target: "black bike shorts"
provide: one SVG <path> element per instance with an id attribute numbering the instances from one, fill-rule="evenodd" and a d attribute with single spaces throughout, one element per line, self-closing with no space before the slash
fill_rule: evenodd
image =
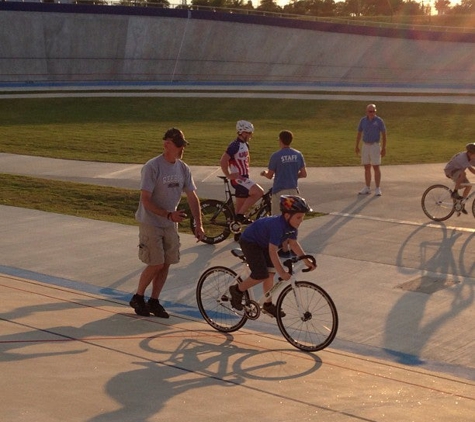
<path id="1" fill-rule="evenodd" d="M 263 248 L 256 244 L 257 243 L 248 242 L 241 240 L 240 243 L 241 248 L 245 256 L 251 272 L 251 277 L 255 280 L 266 280 L 269 276 L 269 272 L 275 272 L 272 262 L 270 258 L 268 248 Z"/>

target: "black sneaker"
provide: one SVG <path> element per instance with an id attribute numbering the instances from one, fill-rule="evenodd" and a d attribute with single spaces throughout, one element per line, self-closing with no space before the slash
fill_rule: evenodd
<path id="1" fill-rule="evenodd" d="M 240 214 L 237 214 L 236 217 L 236 221 L 243 225 L 248 225 L 252 223 L 253 221 L 249 219 L 244 215 Z"/>
<path id="2" fill-rule="evenodd" d="M 273 303 L 269 302 L 265 302 L 262 309 L 263 309 L 263 312 L 273 317 L 276 317 L 277 315 L 277 308 Z M 282 318 L 286 316 L 285 312 L 282 310 L 280 310 L 280 315 Z"/>
<path id="3" fill-rule="evenodd" d="M 466 211 L 465 206 L 464 204 L 461 210 L 462 213 L 466 215 L 468 214 L 467 209 Z"/>
<path id="4" fill-rule="evenodd" d="M 459 195 L 460 194 L 456 191 L 453 191 L 451 195 L 452 199 L 459 200 L 463 199 L 463 196 Z"/>
<path id="5" fill-rule="evenodd" d="M 239 290 L 237 285 L 230 285 L 229 289 L 231 296 L 231 304 L 234 309 L 239 310 L 239 311 L 243 309 L 242 300 L 244 293 Z"/>
<path id="6" fill-rule="evenodd" d="M 144 297 L 137 294 L 135 294 L 132 298 L 129 303 L 132 308 L 134 308 L 136 314 L 140 316 L 146 316 L 146 317 L 150 316 L 150 313 L 146 304 L 145 305 Z"/>
<path id="7" fill-rule="evenodd" d="M 149 298 L 148 303 L 148 307 L 149 311 L 155 315 L 156 317 L 163 318 L 169 318 L 169 315 L 161 304 L 160 304 L 158 299 Z"/>

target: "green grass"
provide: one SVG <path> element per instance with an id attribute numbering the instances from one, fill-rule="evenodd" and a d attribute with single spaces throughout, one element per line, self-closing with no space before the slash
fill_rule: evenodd
<path id="1" fill-rule="evenodd" d="M 228 144 L 235 136 L 235 122 L 240 119 L 249 119 L 255 124 L 256 132 L 251 144 L 252 166 L 266 166 L 271 153 L 277 149 L 277 133 L 283 129 L 293 130 L 295 137 L 294 146 L 303 152 L 308 166 L 339 166 L 360 165 L 354 150 L 357 123 L 364 113 L 367 101 L 323 101 L 301 100 L 171 98 L 64 98 L 60 99 L 3 99 L 0 103 L 0 123 L 2 130 L 0 141 L 0 152 L 79 160 L 127 163 L 143 163 L 162 152 L 162 135 L 168 127 L 179 126 L 191 142 L 185 153 L 185 161 L 192 165 L 218 165 L 219 159 Z M 465 143 L 475 140 L 474 105 L 377 102 L 378 114 L 385 120 L 388 131 L 388 152 L 383 164 L 409 164 L 446 162 L 453 154 L 463 149 Z M 134 215 L 139 199 L 139 191 L 0 174 L 0 204 L 34 209 L 126 224 L 135 224 Z M 187 220 L 180 229 L 189 233 Z"/>
<path id="2" fill-rule="evenodd" d="M 217 165 L 222 152 L 235 135 L 235 122 L 240 119 L 249 119 L 255 124 L 256 130 L 251 146 L 251 166 L 266 166 L 271 153 L 277 149 L 277 133 L 283 129 L 293 130 L 295 137 L 294 146 L 304 153 L 308 166 L 347 166 L 360 164 L 354 150 L 357 123 L 363 115 L 367 101 L 331 101 L 262 99 L 158 98 L 63 98 L 59 99 L 3 99 L 0 104 L 0 123 L 2 130 L 0 141 L 0 152 L 70 159 L 125 163 L 143 163 L 162 151 L 161 139 L 165 130 L 172 126 L 179 126 L 191 142 L 185 154 L 185 161 L 192 165 Z M 407 164 L 444 162 L 467 143 L 475 138 L 475 125 L 473 121 L 474 105 L 378 102 L 378 113 L 386 122 L 388 133 L 388 152 L 383 164 Z"/>
<path id="3" fill-rule="evenodd" d="M 130 225 L 138 225 L 134 218 L 139 200 L 140 192 L 133 190 L 100 186 L 87 184 L 48 180 L 23 176 L 0 174 L 0 205 L 4 205 L 39 210 L 47 212 L 70 215 L 79 217 Z M 180 226 L 180 231 L 191 233 L 189 220 L 185 220 Z M 184 209 L 186 213 L 190 214 L 189 207 L 185 199 L 181 200 L 180 209 Z"/>
<path id="4" fill-rule="evenodd" d="M 85 184 L 48 180 L 21 176 L 0 174 L 0 204 L 45 211 L 125 224 L 135 224 L 134 216 L 139 200 L 139 191 L 136 191 Z"/>
<path id="5" fill-rule="evenodd" d="M 0 205 L 12 206 L 80 217 L 129 225 L 138 225 L 134 217 L 138 204 L 140 195 L 139 191 L 78 183 L 42 179 L 16 175 L 0 174 Z M 191 234 L 189 218 L 179 224 L 179 231 Z M 186 198 L 182 198 L 179 207 L 189 215 L 191 214 Z M 308 219 L 322 214 L 316 212 L 308 213 Z"/>

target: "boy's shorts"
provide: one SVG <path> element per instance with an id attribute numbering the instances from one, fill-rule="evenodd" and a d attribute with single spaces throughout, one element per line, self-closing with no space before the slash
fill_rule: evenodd
<path id="1" fill-rule="evenodd" d="M 250 179 L 248 178 L 247 178 L 243 180 L 241 179 L 233 179 L 232 178 L 231 183 L 235 190 L 235 194 L 237 198 L 245 198 L 249 197 L 249 191 L 256 183 Z"/>
<path id="2" fill-rule="evenodd" d="M 466 172 L 462 169 L 456 171 L 452 174 L 451 175 L 446 173 L 446 176 L 452 180 L 452 181 L 457 182 L 457 180 L 462 172 Z M 465 175 L 461 182 L 462 183 L 470 183 L 466 175 Z"/>
<path id="3" fill-rule="evenodd" d="M 180 258 L 180 240 L 177 230 L 175 226 L 164 228 L 158 227 L 151 225 L 140 223 L 139 228 L 139 250 L 138 255 L 140 260 L 144 263 L 148 265 L 174 264 L 179 262 Z"/>
<path id="4" fill-rule="evenodd" d="M 269 255 L 268 249 L 264 249 L 254 243 L 244 241 L 240 241 L 240 245 L 243 252 L 245 256 L 251 272 L 250 277 L 256 280 L 263 280 L 269 278 L 269 272 L 275 272 L 272 262 Z"/>
<path id="5" fill-rule="evenodd" d="M 363 142 L 361 153 L 361 165 L 381 165 L 381 148 L 379 142 L 371 143 L 367 143 Z"/>

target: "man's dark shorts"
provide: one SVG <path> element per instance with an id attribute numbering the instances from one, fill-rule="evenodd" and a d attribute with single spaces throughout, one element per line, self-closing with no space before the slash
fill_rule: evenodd
<path id="1" fill-rule="evenodd" d="M 255 182 L 248 178 L 248 176 L 242 176 L 246 178 L 244 179 L 233 179 L 231 180 L 231 184 L 234 188 L 235 190 L 235 194 L 237 198 L 245 198 L 249 197 L 249 192 L 252 187 L 256 184 Z"/>

